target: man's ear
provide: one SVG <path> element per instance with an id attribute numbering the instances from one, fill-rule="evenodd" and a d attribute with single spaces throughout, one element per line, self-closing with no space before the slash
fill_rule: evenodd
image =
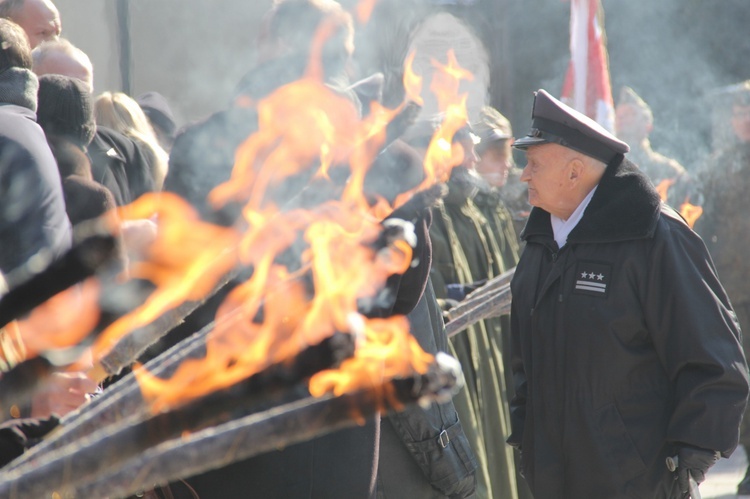
<path id="1" fill-rule="evenodd" d="M 579 157 L 575 157 L 569 161 L 568 166 L 568 172 L 569 180 L 574 184 L 578 183 L 581 179 L 585 165 L 583 161 Z"/>

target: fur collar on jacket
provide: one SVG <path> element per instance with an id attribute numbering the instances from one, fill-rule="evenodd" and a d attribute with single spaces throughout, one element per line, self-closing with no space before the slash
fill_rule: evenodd
<path id="1" fill-rule="evenodd" d="M 637 166 L 619 154 L 608 165 L 595 193 L 580 222 L 571 232 L 568 238 L 568 243 L 595 243 L 620 241 L 644 238 L 652 235 L 659 217 L 661 202 L 658 194 L 647 177 L 641 172 Z M 552 231 L 549 213 L 535 206 L 532 210 L 527 224 L 521 235 L 522 239 L 529 240 L 535 236 L 552 237 Z"/>

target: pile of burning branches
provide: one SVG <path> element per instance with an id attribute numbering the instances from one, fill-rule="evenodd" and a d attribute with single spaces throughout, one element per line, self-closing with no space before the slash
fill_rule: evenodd
<path id="1" fill-rule="evenodd" d="M 410 334 L 406 317 L 387 313 L 394 300 L 393 276 L 404 275 L 419 264 L 412 214 L 426 208 L 444 192 L 440 187 L 464 153 L 451 138 L 466 122 L 465 96 L 458 95 L 458 84 L 466 75 L 451 56 L 432 85 L 445 116 L 425 156 L 423 181 L 389 200 L 367 191 L 365 180 L 371 164 L 412 121 L 419 107 L 421 80 L 408 70 L 404 82 L 409 99 L 399 109 L 387 109 L 373 102 L 368 117 L 360 118 L 352 103 L 315 79 L 305 78 L 282 87 L 255 105 L 259 127 L 237 150 L 233 177 L 213 190 L 208 200 L 218 209 L 231 202 L 242 205 L 240 220 L 230 227 L 206 223 L 186 201 L 172 194 L 146 195 L 119 211 L 119 220 L 157 219 L 159 231 L 145 258 L 131 265 L 127 281 L 107 271 L 117 229 L 108 220 L 77 243 L 66 257 L 41 270 L 28 271 L 0 299 L 0 325 L 15 324 L 25 342 L 28 359 L 0 378 L 0 414 L 4 420 L 27 401 L 40 381 L 53 372 L 81 366 L 80 356 L 85 350 L 94 359 L 88 373 L 100 380 L 132 365 L 141 353 L 231 280 L 238 283 L 224 301 L 211 324 L 129 374 L 61 421 L 60 427 L 39 444 L 0 471 L 0 497 L 74 497 L 124 496 L 138 491 L 142 484 L 163 484 L 356 424 L 369 414 L 449 398 L 461 384 L 460 366 L 449 356 L 425 354 Z M 506 310 L 510 272 L 492 281 L 451 312 L 449 328 L 456 331 L 473 322 Z M 307 182 L 294 198 L 281 203 L 271 194 L 289 179 L 302 176 Z M 344 169 L 346 182 L 334 181 Z"/>

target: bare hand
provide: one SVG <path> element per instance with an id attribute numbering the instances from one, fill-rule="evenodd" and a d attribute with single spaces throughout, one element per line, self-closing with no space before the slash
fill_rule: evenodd
<path id="1" fill-rule="evenodd" d="M 42 388 L 33 398 L 31 414 L 32 418 L 46 418 L 53 414 L 61 417 L 77 408 L 89 399 L 87 395 L 98 392 L 98 385 L 83 373 L 77 372 L 73 373 L 54 373 L 46 380 Z"/>

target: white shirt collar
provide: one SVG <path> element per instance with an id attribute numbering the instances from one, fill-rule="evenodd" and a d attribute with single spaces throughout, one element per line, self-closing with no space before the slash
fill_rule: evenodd
<path id="1" fill-rule="evenodd" d="M 596 190 L 596 185 L 582 201 L 568 219 L 564 220 L 554 215 L 550 215 L 554 238 L 559 248 L 562 248 L 567 242 L 568 235 L 579 222 L 580 221 Z"/>

